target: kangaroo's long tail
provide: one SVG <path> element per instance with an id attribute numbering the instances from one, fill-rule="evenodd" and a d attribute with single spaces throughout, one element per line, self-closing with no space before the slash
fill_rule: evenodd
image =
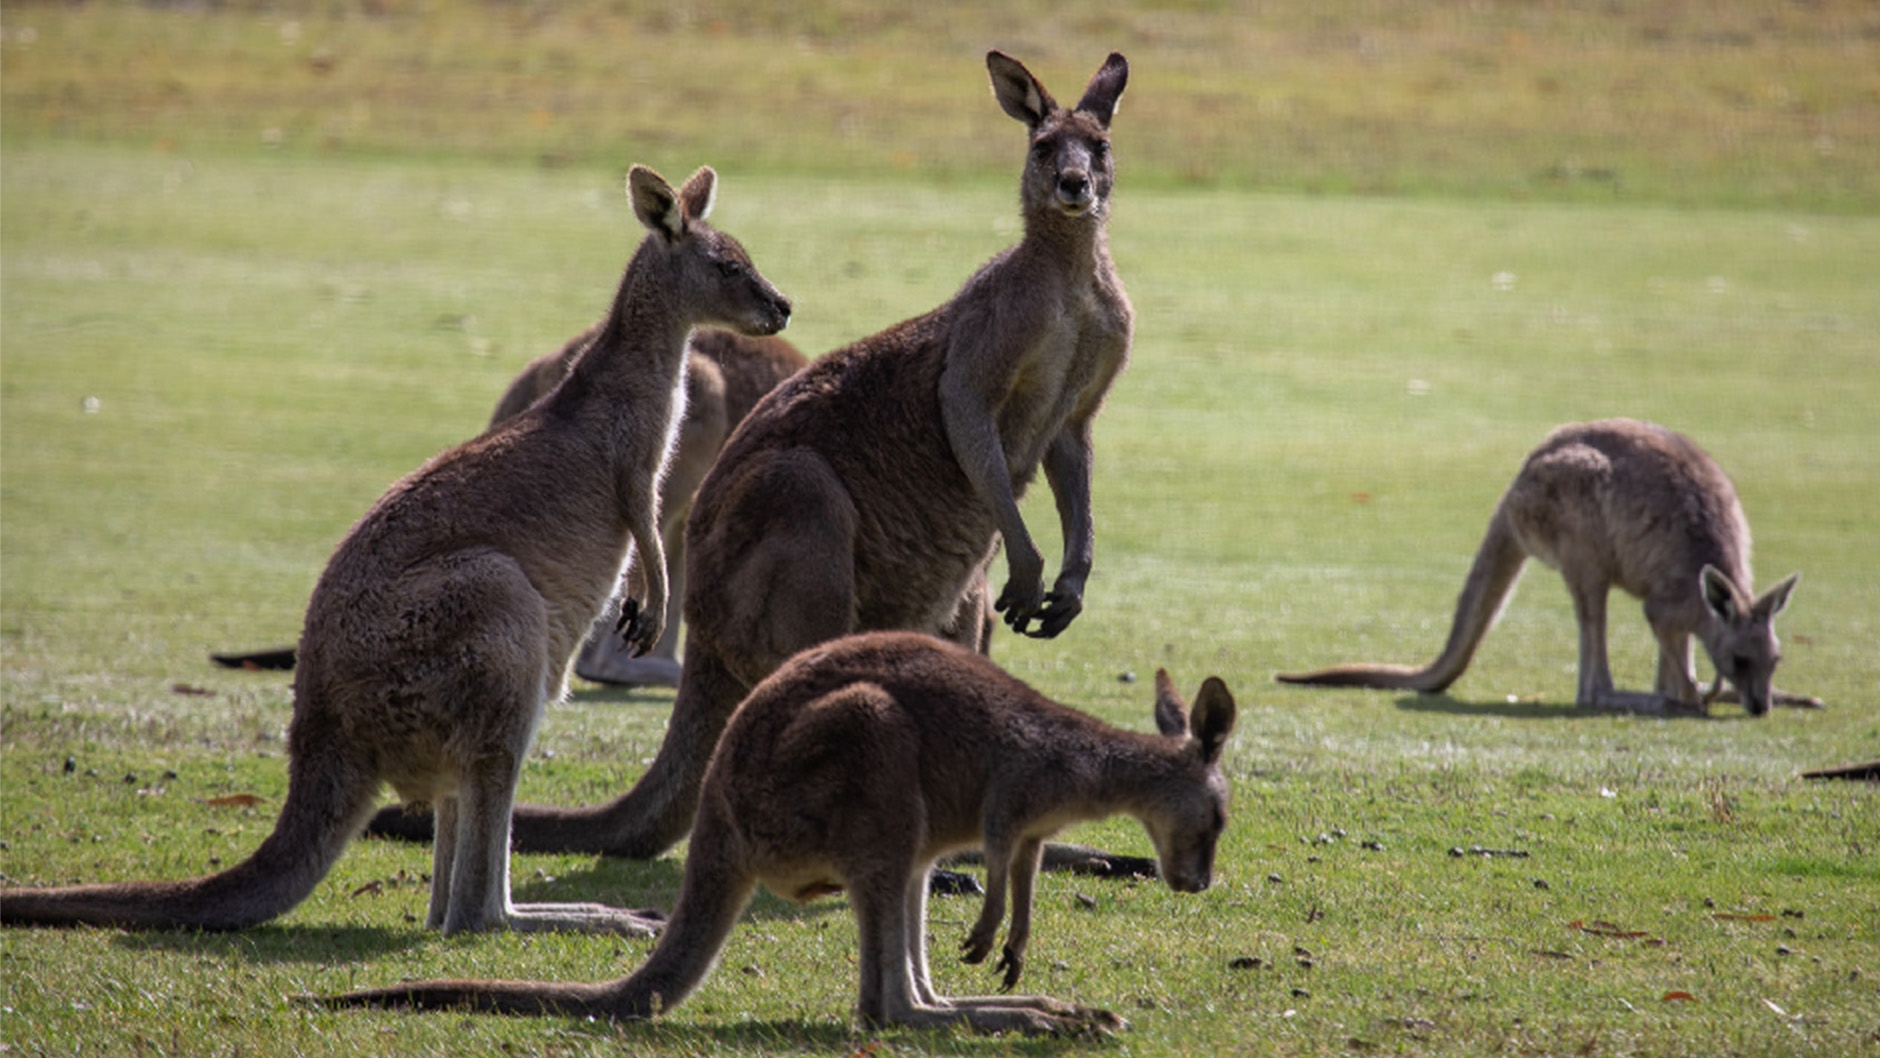
<path id="1" fill-rule="evenodd" d="M 596 984 L 556 982 L 479 980 L 443 980 L 413 983 L 328 996 L 302 997 L 302 1002 L 325 1007 L 378 1007 L 429 1010 L 457 1010 L 537 1016 L 564 1015 L 577 1017 L 614 1015 L 606 1002 L 611 982 Z"/>
<path id="2" fill-rule="evenodd" d="M 1439 656 L 1426 667 L 1355 663 L 1304 673 L 1280 673 L 1275 677 L 1283 683 L 1407 690 L 1437 694 L 1452 684 L 1467 668 L 1477 647 L 1495 622 L 1517 582 L 1527 556 L 1518 541 L 1503 510 L 1497 508 L 1458 599 L 1448 641 Z"/>
<path id="3" fill-rule="evenodd" d="M 223 872 L 186 880 L 105 883 L 38 889 L 0 890 L 0 923 L 11 925 L 68 926 L 89 925 L 136 929 L 237 929 L 267 921 L 293 908 L 311 892 L 359 829 L 380 788 L 376 774 L 328 752 L 314 765 L 307 754 L 297 754 L 291 767 L 289 789 L 274 830 L 249 858 Z"/>
<path id="4" fill-rule="evenodd" d="M 493 1013 L 608 1017 L 621 1020 L 648 1019 L 680 1003 L 707 977 L 755 887 L 755 879 L 728 854 L 732 839 L 719 811 L 694 836 L 679 900 L 651 957 L 627 977 L 596 983 L 461 980 L 421 982 L 309 999 L 314 1004 L 332 1007 L 403 1007 L 421 1009 L 463 1009 Z"/>

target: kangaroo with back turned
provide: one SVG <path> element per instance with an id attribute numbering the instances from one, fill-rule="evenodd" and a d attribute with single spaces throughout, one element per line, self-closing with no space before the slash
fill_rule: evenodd
<path id="1" fill-rule="evenodd" d="M 1532 452 L 1499 503 L 1460 595 L 1448 641 L 1440 656 L 1425 668 L 1355 663 L 1309 673 L 1278 675 L 1281 682 L 1442 692 L 1461 675 L 1507 600 L 1528 557 L 1557 569 L 1567 582 L 1579 628 L 1578 706 L 1655 713 L 1703 711 L 1717 698 L 1739 698 L 1753 716 L 1765 714 L 1772 705 L 1820 706 L 1818 699 L 1774 690 L 1772 680 L 1780 654 L 1772 620 L 1786 605 L 1800 574 L 1790 576 L 1753 600 L 1749 527 L 1731 481 L 1712 459 L 1685 436 L 1659 425 L 1622 418 L 1558 427 Z M 1641 599 L 1659 648 L 1654 692 L 1615 690 L 1607 657 L 1606 602 L 1614 585 Z M 1693 669 L 1692 636 L 1702 642 L 1719 676 L 1702 694 Z"/>
<path id="2" fill-rule="evenodd" d="M 937 856 L 982 843 L 988 860 L 988 895 L 963 948 L 967 962 L 979 962 L 990 952 L 1005 915 L 1009 882 L 1011 920 L 999 965 L 1007 991 L 1019 981 L 1029 937 L 1033 888 L 1044 838 L 1067 824 L 1123 812 L 1140 819 L 1152 839 L 1164 883 L 1180 893 L 1207 889 L 1231 793 L 1219 759 L 1235 721 L 1235 701 L 1219 678 L 1208 678 L 1188 711 L 1165 672 L 1158 672 L 1154 712 L 1158 735 L 1122 731 L 1048 700 L 980 655 L 932 637 L 906 633 L 872 633 L 842 639 L 799 654 L 757 687 L 731 720 L 708 769 L 674 914 L 648 962 L 625 978 L 599 983 L 455 981 L 413 983 L 321 999 L 335 1006 L 394 1006 L 643 1020 L 679 1004 L 704 980 L 758 883 L 797 902 L 847 889 L 860 934 L 860 1015 L 872 1025 L 966 1025 L 981 1031 L 1085 1033 L 1121 1027 L 1115 1015 L 1038 996 L 943 997 L 933 989 L 926 952 L 926 875 Z"/>
<path id="3" fill-rule="evenodd" d="M 438 826 L 427 925 L 445 930 L 568 928 L 646 934 L 658 929 L 654 918 L 594 904 L 513 904 L 509 886 L 510 817 L 520 768 L 546 700 L 564 693 L 570 660 L 597 614 L 617 589 L 622 565 L 637 547 L 648 593 L 627 634 L 643 651 L 659 638 L 666 591 L 654 489 L 670 445 L 688 334 L 699 324 L 720 324 L 753 333 L 772 333 L 786 324 L 791 305 L 753 266 L 741 245 L 706 225 L 716 174 L 703 168 L 677 192 L 651 170 L 634 167 L 627 180 L 634 211 L 649 232 L 628 264 L 606 323 L 560 387 L 521 415 L 441 455 L 394 485 L 343 538 L 310 598 L 296 663 L 287 796 L 275 829 L 248 860 L 222 873 L 184 881 L 111 884 L 0 892 L 0 919 L 7 923 L 92 924 L 145 928 L 235 929 L 283 914 L 307 896 L 365 822 L 384 783 L 406 800 L 435 803 Z"/>
<path id="4" fill-rule="evenodd" d="M 1091 503 L 1092 424 L 1129 351 L 1133 314 L 1108 250 L 1106 227 L 1114 171 L 1108 128 L 1128 77 L 1125 58 L 1111 54 L 1074 108 L 1061 107 L 1021 63 L 995 50 L 986 61 L 1002 109 L 1030 130 L 1021 188 L 1025 238 L 992 259 L 947 304 L 819 359 L 768 395 L 732 436 L 696 496 L 687 526 L 687 636 L 679 688 L 665 741 L 646 775 L 615 802 L 578 808 L 518 804 L 514 833 L 518 849 L 655 857 L 691 827 L 701 777 L 725 722 L 751 688 L 801 649 L 861 630 L 894 629 L 939 633 L 977 647 L 987 628 L 977 584 L 1002 541 L 1009 573 L 994 605 L 1018 633 L 1055 637 L 1079 614 L 1095 545 Z M 1056 499 L 1065 541 L 1061 567 L 1047 592 L 1042 558 L 1019 513 L 1018 500 L 1041 467 Z"/>

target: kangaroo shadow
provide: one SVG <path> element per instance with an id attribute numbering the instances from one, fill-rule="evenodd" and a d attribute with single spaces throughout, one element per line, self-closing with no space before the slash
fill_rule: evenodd
<path id="1" fill-rule="evenodd" d="M 671 687 L 635 686 L 570 681 L 570 689 L 567 697 L 568 701 L 592 704 L 613 704 L 671 709 L 677 692 Z"/>
<path id="2" fill-rule="evenodd" d="M 311 963 L 325 964 L 343 960 L 364 961 L 414 949 L 439 936 L 415 923 L 401 929 L 367 925 L 267 925 L 226 932 L 184 931 L 128 932 L 111 942 L 118 948 L 138 952 L 169 952 L 270 964 Z"/>
<path id="3" fill-rule="evenodd" d="M 1549 702 L 1526 699 L 1508 700 L 1463 701 L 1445 693 L 1399 695 L 1394 704 L 1397 708 L 1407 712 L 1440 713 L 1459 716 L 1496 717 L 1526 720 L 1563 720 L 1599 716 L 1632 716 L 1645 719 L 1688 720 L 1731 722 L 1743 719 L 1743 714 L 1712 715 L 1695 709 L 1658 714 L 1606 708 L 1585 708 L 1571 702 Z"/>
<path id="4" fill-rule="evenodd" d="M 669 915 L 677 900 L 683 879 L 683 860 L 675 855 L 648 861 L 598 857 L 549 876 L 535 877 L 520 873 L 512 875 L 512 898 L 518 902 L 552 902 L 595 901 L 621 907 L 658 910 Z M 781 898 L 760 886 L 741 917 L 756 920 L 814 921 L 834 913 L 848 914 L 846 899 L 822 899 L 803 904 Z M 527 857 L 512 859 L 512 870 L 519 865 L 527 870 Z"/>
<path id="5" fill-rule="evenodd" d="M 613 1023 L 568 1019 L 567 1032 L 585 1038 L 635 1044 L 634 1049 L 657 1053 L 714 1053 L 731 1052 L 831 1054 L 872 1054 L 883 1036 L 900 1036 L 906 1043 L 927 1038 L 923 1030 L 904 1028 L 865 1029 L 853 1021 L 853 1008 L 845 1007 L 820 1020 L 784 1019 L 691 1024 L 661 1019 L 642 1022 Z M 1004 1041 L 999 1053 L 1055 1054 L 1090 1048 L 1090 1040 L 1071 1037 L 1041 1037 Z M 934 1038 L 944 1039 L 944 1030 Z"/>

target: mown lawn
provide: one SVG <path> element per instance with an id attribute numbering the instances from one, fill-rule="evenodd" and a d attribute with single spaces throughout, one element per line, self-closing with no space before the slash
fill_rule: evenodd
<path id="1" fill-rule="evenodd" d="M 861 5 L 807 4 L 782 28 L 730 4 L 667 19 L 633 6 L 495 10 L 393 3 L 305 12 L 10 5 L 0 23 L 0 870 L 9 885 L 189 875 L 234 863 L 268 832 L 284 789 L 285 678 L 210 668 L 207 651 L 288 643 L 330 547 L 391 480 L 479 428 L 511 373 L 600 314 L 637 233 L 619 186 L 627 163 L 648 160 L 676 179 L 706 161 L 724 174 L 716 219 L 797 303 L 788 338 L 817 353 L 932 306 L 1017 232 L 1011 180 L 1020 132 L 986 97 L 980 55 L 990 42 L 1031 58 L 1064 95 L 1114 46 L 1136 63 L 1117 127 L 1116 257 L 1139 314 L 1134 359 L 1098 425 L 1098 567 L 1079 623 L 1053 643 L 996 641 L 995 658 L 1046 692 L 1122 724 L 1148 726 L 1149 676 L 1165 664 L 1187 691 L 1216 672 L 1240 695 L 1235 813 L 1209 893 L 1054 877 L 1043 881 L 1026 987 L 1119 1010 L 1132 1028 L 1100 1049 L 1132 1054 L 1863 1054 L 1880 1045 L 1880 815 L 1872 784 L 1807 783 L 1801 769 L 1880 756 L 1880 589 L 1872 552 L 1880 510 L 1880 357 L 1872 70 L 1867 6 L 1730 3 L 1712 11 L 1425 8 L 1426 13 L 1130 7 L 1058 26 L 1023 4 L 945 28 Z M 630 970 L 648 945 L 566 936 L 440 938 L 421 929 L 429 850 L 372 841 L 352 849 L 307 903 L 271 925 L 229 936 L 0 931 L 0 1044 L 12 1054 L 1038 1054 L 1097 1046 L 856 1028 L 853 927 L 843 902 L 755 902 L 708 985 L 654 1025 L 303 1012 L 287 996 L 435 976 L 604 977 Z M 1534 568 L 1468 674 L 1444 697 L 1281 688 L 1271 673 L 1347 660 L 1431 657 L 1492 505 L 1524 454 L 1556 423 L 1612 415 L 1652 418 L 1689 432 L 1733 474 L 1756 533 L 1759 587 L 1800 569 L 1778 683 L 1824 697 L 1826 711 L 1665 721 L 1577 713 L 1572 614 L 1557 576 Z M 658 746 L 671 695 L 584 687 L 548 713 L 523 780 L 530 800 L 595 801 L 624 789 Z M 678 853 L 651 863 L 517 856 L 517 896 L 670 906 L 684 862 Z M 930 923 L 943 990 L 986 991 L 989 975 L 946 959 L 978 908 L 940 900 Z M 1611 653 L 1621 685 L 1644 686 L 1653 660 L 1637 607 L 1615 598 Z M 645 101 L 607 95 L 609 41 L 691 90 Z M 750 114 L 762 100 L 782 109 L 655 136 L 649 113 Z M 699 87 L 722 68 L 765 70 L 774 92 Z M 1140 829 L 1117 821 L 1077 836 L 1145 852 Z M 1602 147 L 1572 170 L 1546 171 L 1579 135 Z M 1052 556 L 1051 500 L 1034 494 L 1025 510 Z M 1206 114 L 1225 113 L 1246 136 L 1208 139 Z M 1546 100 L 1586 91 L 1563 130 Z M 1628 98 L 1635 123 L 1593 121 Z M 1634 80 L 1675 59 L 1681 78 Z M 50 61 L 80 41 L 89 65 Z"/>

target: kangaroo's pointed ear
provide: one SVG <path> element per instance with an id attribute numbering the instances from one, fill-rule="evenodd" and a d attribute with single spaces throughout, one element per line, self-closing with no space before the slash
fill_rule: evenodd
<path id="1" fill-rule="evenodd" d="M 1772 618 L 1786 608 L 1792 592 L 1799 582 L 1800 574 L 1795 573 L 1786 578 L 1766 592 L 1754 602 L 1751 612 L 1757 616 L 1765 618 Z"/>
<path id="2" fill-rule="evenodd" d="M 635 165 L 630 169 L 627 180 L 628 192 L 636 215 L 644 226 L 671 241 L 684 234 L 686 221 L 683 207 L 678 196 L 664 179 L 656 172 L 643 166 Z"/>
<path id="3" fill-rule="evenodd" d="M 1225 683 L 1218 676 L 1210 676 L 1203 684 L 1196 698 L 1189 724 L 1191 730 L 1201 749 L 1204 761 L 1210 765 L 1218 762 L 1227 739 L 1234 727 L 1237 713 L 1236 703 Z"/>
<path id="4" fill-rule="evenodd" d="M 1088 84 L 1083 97 L 1075 109 L 1093 114 L 1106 128 L 1110 125 L 1127 82 L 1128 74 L 1128 62 L 1122 54 L 1113 52 Z"/>
<path id="5" fill-rule="evenodd" d="M 1704 599 L 1707 607 L 1718 619 L 1727 623 L 1739 620 L 1749 612 L 1750 602 L 1741 589 L 1726 575 L 1713 565 L 1707 564 L 1701 569 L 1700 580 Z"/>
<path id="6" fill-rule="evenodd" d="M 715 172 L 710 166 L 702 166 L 690 177 L 679 191 L 679 197 L 689 218 L 702 221 L 708 217 L 715 203 L 717 177 Z"/>
<path id="7" fill-rule="evenodd" d="M 1186 704 L 1175 687 L 1166 669 L 1158 669 L 1155 680 L 1155 694 L 1154 713 L 1157 730 L 1165 737 L 1185 737 L 1188 732 L 1188 717 Z"/>
<path id="8" fill-rule="evenodd" d="M 1023 64 L 998 50 L 991 50 L 986 57 L 994 93 L 1003 110 L 1009 115 L 1034 130 L 1058 106 L 1051 95 Z"/>

